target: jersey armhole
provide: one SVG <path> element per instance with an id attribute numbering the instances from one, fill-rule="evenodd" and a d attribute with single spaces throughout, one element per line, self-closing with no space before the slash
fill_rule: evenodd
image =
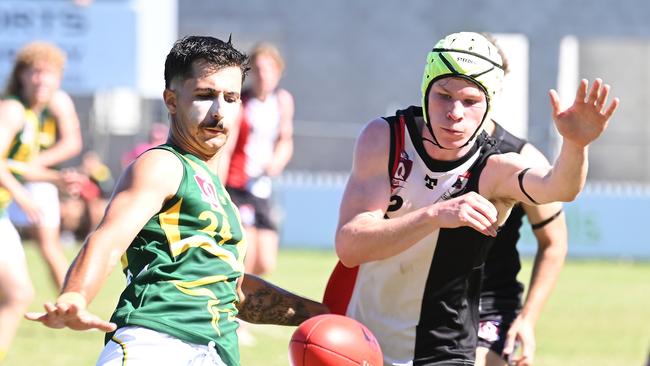
<path id="1" fill-rule="evenodd" d="M 389 117 L 383 119 L 388 123 L 390 130 L 389 158 L 388 165 L 388 171 L 391 188 L 395 188 L 396 185 L 393 184 L 393 177 L 394 177 L 399 164 L 399 160 L 404 147 L 404 137 L 405 121 L 403 115 Z"/>
<path id="2" fill-rule="evenodd" d="M 180 163 L 183 170 L 181 180 L 177 189 L 174 196 L 164 202 L 161 209 L 161 212 L 165 211 L 169 209 L 178 202 L 180 198 L 185 196 L 186 190 L 186 184 L 183 183 L 187 181 L 188 176 L 187 165 L 183 162 L 183 158 L 180 153 L 176 151 L 170 146 L 166 144 L 155 146 L 146 151 L 155 150 L 161 150 L 168 151 L 178 159 Z"/>

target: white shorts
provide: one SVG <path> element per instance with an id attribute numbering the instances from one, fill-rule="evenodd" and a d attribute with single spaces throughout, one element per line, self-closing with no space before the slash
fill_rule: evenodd
<path id="1" fill-rule="evenodd" d="M 99 357 L 96 366 L 148 366 L 152 365 L 161 366 L 227 366 L 221 359 L 217 353 L 212 342 L 207 345 L 201 345 L 185 342 L 169 335 L 138 326 L 127 326 L 117 330 L 112 339 L 107 343 Z"/>
<path id="2" fill-rule="evenodd" d="M 24 251 L 21 243 L 21 239 L 16 229 L 11 222 L 7 214 L 0 215 L 0 237 L 2 237 L 2 241 L 0 243 L 0 265 L 5 266 L 17 262 L 24 261 L 25 257 Z"/>
<path id="3" fill-rule="evenodd" d="M 58 189 L 54 184 L 47 182 L 27 182 L 24 185 L 41 211 L 42 216 L 41 225 L 45 227 L 56 228 L 60 227 L 60 217 L 59 194 Z M 11 221 L 18 227 L 27 227 L 32 225 L 19 206 L 16 202 L 12 202 L 8 210 Z"/>

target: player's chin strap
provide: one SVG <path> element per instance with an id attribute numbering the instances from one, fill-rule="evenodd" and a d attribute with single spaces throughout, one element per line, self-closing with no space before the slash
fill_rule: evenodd
<path id="1" fill-rule="evenodd" d="M 442 146 L 437 140 L 431 126 L 429 122 L 425 123 L 425 124 L 433 139 L 429 139 L 421 135 L 421 140 L 428 142 L 441 149 L 446 150 L 454 150 L 461 149 L 467 146 L 471 143 L 482 128 L 483 123 L 484 125 L 485 115 L 482 121 L 472 135 L 467 141 L 466 143 L 461 146 L 457 148 L 447 148 Z M 486 114 L 487 116 L 487 111 Z"/>

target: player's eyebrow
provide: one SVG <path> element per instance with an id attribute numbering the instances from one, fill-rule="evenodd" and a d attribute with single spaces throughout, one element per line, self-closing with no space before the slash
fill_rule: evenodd
<path id="1" fill-rule="evenodd" d="M 195 93 L 199 93 L 212 95 L 216 95 L 220 93 L 221 92 L 225 95 L 231 96 L 239 98 L 240 97 L 240 93 L 235 91 L 229 91 L 225 90 L 225 91 L 220 91 L 213 88 L 195 88 L 194 91 Z"/>

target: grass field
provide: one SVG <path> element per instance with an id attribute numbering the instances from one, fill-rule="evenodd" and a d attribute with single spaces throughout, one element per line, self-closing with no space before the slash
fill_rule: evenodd
<path id="1" fill-rule="evenodd" d="M 537 328 L 538 348 L 536 366 L 606 366 L 621 365 L 644 366 L 650 349 L 650 263 L 587 261 L 569 261 L 564 269 L 555 292 L 546 307 Z M 99 332 L 75 332 L 67 330 L 51 330 L 37 324 L 23 321 L 9 355 L 4 365 L 37 365 L 62 366 L 93 365 L 103 345 L 103 334 Z M 334 254 L 329 252 L 286 250 L 281 253 L 277 271 L 268 279 L 286 288 L 315 299 L 320 299 L 329 271 L 335 262 Z M 254 326 L 250 329 L 256 337 L 256 346 L 242 346 L 242 366 L 287 366 L 287 345 L 294 327 Z M 30 309 L 34 311 L 40 310 L 43 301 L 53 299 L 56 295 L 47 275 L 44 264 L 32 245 L 26 247 L 31 274 L 37 290 L 37 298 Z M 123 275 L 116 270 L 91 306 L 91 310 L 108 319 L 123 285 Z M 530 261 L 526 261 L 521 276 L 526 280 L 530 272 Z"/>

